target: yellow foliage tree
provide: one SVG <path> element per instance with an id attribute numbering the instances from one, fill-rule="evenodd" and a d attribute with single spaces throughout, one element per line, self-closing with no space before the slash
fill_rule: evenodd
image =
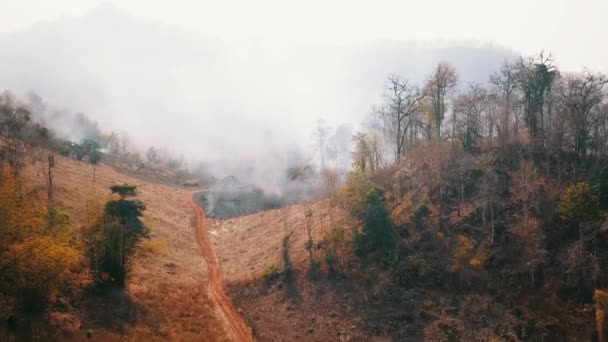
<path id="1" fill-rule="evenodd" d="M 13 172 L 6 168 L 1 170 L 0 187 L 0 268 L 4 271 L 0 276 L 0 281 L 15 285 L 9 295 L 13 296 L 18 295 L 23 301 L 24 309 L 34 311 L 41 309 L 49 297 L 57 290 L 60 285 L 69 280 L 72 270 L 81 263 L 81 253 L 69 245 L 69 219 L 66 214 L 52 207 L 48 208 L 43 206 L 34 193 L 23 195 L 19 194 L 17 183 Z"/>
<path id="2" fill-rule="evenodd" d="M 457 271 L 461 270 L 464 266 L 469 265 L 473 266 L 471 258 L 472 258 L 474 249 L 474 241 L 467 237 L 459 234 L 456 238 L 456 243 L 454 253 L 454 257 L 452 267 L 452 271 Z"/>
<path id="3" fill-rule="evenodd" d="M 588 182 L 584 181 L 572 185 L 567 188 L 562 196 L 559 206 L 559 212 L 561 217 L 565 220 L 572 223 L 588 222 L 597 218 L 599 214 L 599 206 L 598 197 L 591 187 Z"/>
<path id="4" fill-rule="evenodd" d="M 59 286 L 70 280 L 74 270 L 81 264 L 81 254 L 73 248 L 48 236 L 32 236 L 19 243 L 14 244 L 9 248 L 8 259 L 12 261 L 12 269 L 16 286 L 24 302 L 26 309 L 35 309 L 56 292 Z"/>

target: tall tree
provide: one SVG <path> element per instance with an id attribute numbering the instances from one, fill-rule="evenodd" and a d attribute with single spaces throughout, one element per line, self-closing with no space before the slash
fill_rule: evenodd
<path id="1" fill-rule="evenodd" d="M 394 145 L 395 159 L 399 160 L 404 153 L 407 134 L 414 119 L 415 114 L 421 106 L 423 95 L 418 87 L 410 85 L 408 81 L 402 79 L 396 75 L 391 75 L 388 79 L 385 95 L 386 103 L 379 113 L 382 121 L 384 132 L 387 137 Z"/>
<path id="2" fill-rule="evenodd" d="M 561 100 L 565 108 L 568 112 L 568 117 L 572 127 L 574 142 L 575 152 L 578 158 L 585 158 L 591 135 L 590 129 L 592 112 L 600 107 L 604 99 L 603 87 L 608 83 L 608 78 L 602 74 L 594 74 L 587 71 L 581 74 L 573 74 L 565 76 L 561 88 Z"/>
<path id="3" fill-rule="evenodd" d="M 514 100 L 516 89 L 516 69 L 514 64 L 513 64 L 506 61 L 501 67 L 499 71 L 490 76 L 490 81 L 499 97 L 501 101 L 503 109 L 502 112 L 502 119 L 498 131 L 500 138 L 503 143 L 508 142 L 510 138 L 510 119 L 512 108 L 512 104 Z"/>
<path id="4" fill-rule="evenodd" d="M 464 92 L 455 97 L 454 104 L 454 114 L 458 113 L 458 118 L 454 117 L 454 130 L 453 135 L 460 140 L 464 149 L 469 149 L 477 144 L 482 133 L 481 131 L 482 113 L 484 110 L 484 103 L 488 92 L 480 85 L 475 83 L 471 83 Z"/>
<path id="5" fill-rule="evenodd" d="M 523 96 L 524 118 L 526 124 L 530 131 L 533 148 L 544 147 L 545 142 L 544 135 L 544 118 L 545 100 L 559 74 L 557 68 L 553 65 L 553 61 L 550 55 L 546 57 L 542 52 L 538 58 L 520 59 L 517 65 L 516 79 Z"/>
<path id="6" fill-rule="evenodd" d="M 448 94 L 456 87 L 458 78 L 455 69 L 450 65 L 446 63 L 441 63 L 436 66 L 433 72 L 428 78 L 426 85 L 424 89 L 424 93 L 431 101 L 434 120 L 436 137 L 438 141 L 441 139 L 441 125 L 446 113 L 447 109 L 446 99 Z"/>

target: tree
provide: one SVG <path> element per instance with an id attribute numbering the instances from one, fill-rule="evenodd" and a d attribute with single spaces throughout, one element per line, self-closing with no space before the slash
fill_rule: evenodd
<path id="1" fill-rule="evenodd" d="M 358 132 L 353 137 L 355 144 L 355 150 L 353 154 L 353 166 L 363 172 L 370 172 L 373 176 L 377 169 L 383 166 L 383 150 L 380 136 L 374 131 L 370 131 L 368 132 Z"/>
<path id="2" fill-rule="evenodd" d="M 544 145 L 544 118 L 545 100 L 559 74 L 550 55 L 545 57 L 542 51 L 538 58 L 520 59 L 517 65 L 516 78 L 519 88 L 523 95 L 524 119 L 530 131 L 532 142 L 532 146 L 536 148 Z"/>
<path id="3" fill-rule="evenodd" d="M 70 280 L 74 269 L 80 264 L 81 258 L 80 253 L 68 245 L 60 242 L 49 236 L 39 236 L 35 235 L 11 246 L 8 253 L 8 257 L 12 262 L 15 281 L 23 307 L 26 311 L 40 311 L 48 299 L 48 297 L 56 291 L 60 285 Z"/>
<path id="4" fill-rule="evenodd" d="M 123 200 L 128 197 L 136 196 L 137 194 L 137 188 L 135 185 L 131 185 L 124 183 L 126 184 L 110 186 L 110 189 L 113 194 L 117 194 L 120 196 L 121 200 Z"/>
<path id="5" fill-rule="evenodd" d="M 404 153 L 404 149 L 407 135 L 413 121 L 414 116 L 421 106 L 423 95 L 418 87 L 410 85 L 407 80 L 402 80 L 398 75 L 391 75 L 388 79 L 385 94 L 386 103 L 378 113 L 382 122 L 384 132 L 389 141 L 392 141 L 396 160 L 400 159 Z"/>
<path id="6" fill-rule="evenodd" d="M 585 158 L 590 139 L 591 133 L 589 128 L 592 123 L 590 117 L 593 111 L 599 108 L 604 99 L 603 87 L 608 83 L 608 78 L 602 74 L 594 74 L 587 71 L 579 75 L 573 74 L 564 77 L 563 84 L 560 88 L 561 92 L 561 100 L 565 108 L 568 112 L 570 121 L 572 126 L 575 150 L 576 155 L 580 159 Z"/>
<path id="7" fill-rule="evenodd" d="M 467 90 L 455 98 L 454 103 L 454 122 L 453 136 L 461 141 L 463 148 L 469 150 L 477 144 L 482 134 L 482 128 L 480 127 L 485 101 L 487 96 L 487 92 L 481 85 L 472 83 L 468 85 Z M 458 112 L 458 117 L 455 116 Z"/>
<path id="8" fill-rule="evenodd" d="M 516 69 L 514 64 L 513 64 L 506 61 L 501 67 L 499 71 L 490 76 L 490 82 L 494 87 L 501 101 L 503 109 L 502 110 L 502 118 L 501 123 L 498 127 L 499 135 L 503 144 L 510 140 L 510 117 L 512 109 L 512 105 L 515 100 L 515 93 L 517 84 L 516 81 Z"/>
<path id="9" fill-rule="evenodd" d="M 149 163 L 153 165 L 157 164 L 160 162 L 159 153 L 157 149 L 154 147 L 152 146 L 148 148 L 146 152 L 146 159 L 148 162 Z"/>
<path id="10" fill-rule="evenodd" d="M 136 195 L 136 187 L 127 184 L 110 187 L 114 194 L 119 194 L 120 198 L 108 201 L 103 212 L 99 214 L 90 226 L 85 229 L 84 234 L 87 255 L 92 273 L 96 282 L 114 284 L 121 288 L 125 286 L 127 274 L 129 269 L 131 256 L 138 241 L 149 236 L 149 229 L 139 220 L 146 208 L 140 200 L 129 200 L 125 198 Z"/>
<path id="11" fill-rule="evenodd" d="M 392 223 L 390 219 L 386 204 L 384 193 L 381 189 L 374 187 L 366 193 L 365 202 L 365 208 L 362 214 L 363 230 L 362 234 L 356 236 L 356 244 L 359 251 L 363 256 L 369 252 L 375 252 L 386 253 L 394 246 L 395 240 L 395 234 Z"/>
<path id="12" fill-rule="evenodd" d="M 45 179 L 47 187 L 47 197 L 49 202 L 53 202 L 53 170 L 55 167 L 55 158 L 53 154 L 49 154 L 47 157 L 47 168 L 42 173 Z"/>
<path id="13" fill-rule="evenodd" d="M 424 89 L 424 94 L 429 98 L 432 105 L 432 111 L 434 119 L 436 138 L 439 142 L 441 138 L 441 125 L 445 116 L 447 109 L 446 97 L 452 89 L 456 87 L 458 78 L 457 77 L 455 69 L 447 63 L 441 63 L 436 66 L 433 72 L 428 78 L 427 82 Z"/>
<path id="14" fill-rule="evenodd" d="M 320 165 L 321 170 L 324 170 L 326 166 L 325 164 L 326 160 L 326 150 L 327 140 L 329 136 L 330 128 L 326 125 L 324 120 L 321 118 L 317 121 L 317 125 L 313 131 L 313 135 L 319 151 Z"/>
<path id="15" fill-rule="evenodd" d="M 307 250 L 309 253 L 310 260 L 311 266 L 315 260 L 314 249 L 314 241 L 312 236 L 313 216 L 313 212 L 310 208 L 305 211 L 305 226 L 307 234 L 308 239 L 305 246 Z"/>
<path id="16" fill-rule="evenodd" d="M 608 292 L 596 289 L 594 293 L 595 308 L 596 324 L 597 324 L 598 340 L 600 342 L 608 342 L 608 320 L 606 316 L 606 312 L 608 309 Z"/>
<path id="17" fill-rule="evenodd" d="M 18 192 L 17 181 L 13 172 L 8 168 L 3 168 L 0 180 L 0 256 L 0 285 L 11 284 L 9 293 L 19 299 L 22 310 L 30 312 L 37 312 L 42 310 L 50 297 L 63 284 L 70 281 L 80 264 L 81 254 L 71 245 L 68 234 L 69 228 L 66 224 L 67 216 L 59 211 L 51 205 L 46 207 L 42 205 L 34 193 L 29 193 L 22 197 Z"/>
<path id="18" fill-rule="evenodd" d="M 28 146 L 23 140 L 21 135 L 23 130 L 27 126 L 31 119 L 31 114 L 28 108 L 16 100 L 12 94 L 5 92 L 0 95 L 0 135 L 5 139 L 5 145 L 0 150 L 0 159 L 7 161 L 7 162 L 17 179 L 19 175 L 24 163 L 27 152 Z"/>

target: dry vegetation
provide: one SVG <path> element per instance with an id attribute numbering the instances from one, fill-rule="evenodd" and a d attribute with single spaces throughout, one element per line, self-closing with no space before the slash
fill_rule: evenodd
<path id="1" fill-rule="evenodd" d="M 151 239 L 142 243 L 135 256 L 126 296 L 118 295 L 107 298 L 81 294 L 68 305 L 67 311 L 81 319 L 82 328 L 71 335 L 77 339 L 82 338 L 87 330 L 91 330 L 94 339 L 107 340 L 126 338 L 136 340 L 165 339 L 191 341 L 217 341 L 228 340 L 227 334 L 209 297 L 207 289 L 207 279 L 204 261 L 193 238 L 193 226 L 194 214 L 186 202 L 186 191 L 143 181 L 126 176 L 103 164 L 96 166 L 57 156 L 55 175 L 55 198 L 57 205 L 70 215 L 71 225 L 75 231 L 88 222 L 87 213 L 91 211 L 91 206 L 109 196 L 109 189 L 111 185 L 127 182 L 138 186 L 139 197 L 146 205 L 143 221 L 151 230 Z M 42 163 L 35 163 L 27 167 L 25 177 L 27 187 L 45 194 L 45 181 L 42 175 Z M 60 315 L 58 319 L 65 321 L 65 315 Z"/>
<path id="2" fill-rule="evenodd" d="M 277 209 L 261 212 L 251 215 L 222 220 L 208 219 L 210 237 L 222 265 L 226 283 L 245 283 L 259 279 L 272 267 L 282 268 L 282 245 L 285 234 L 285 222 L 289 231 L 292 235 L 290 239 L 290 253 L 293 264 L 296 270 L 305 270 L 308 266 L 308 252 L 305 248 L 307 237 L 304 212 L 308 209 L 313 209 L 313 222 L 312 233 L 314 241 L 319 241 L 325 232 L 330 230 L 331 215 L 329 209 L 329 199 L 313 203 L 299 204 Z M 333 208 L 335 223 L 343 218 L 343 213 L 337 208 Z"/>

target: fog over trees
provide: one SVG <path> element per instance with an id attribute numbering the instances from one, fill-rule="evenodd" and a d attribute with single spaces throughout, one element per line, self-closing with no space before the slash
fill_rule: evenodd
<path id="1" fill-rule="evenodd" d="M 74 113 L 83 113 L 110 131 L 126 131 L 144 145 L 164 146 L 183 152 L 189 157 L 216 160 L 235 153 L 248 160 L 263 158 L 256 153 L 269 145 L 276 144 L 308 149 L 312 139 L 310 135 L 320 116 L 333 126 L 349 123 L 357 125 L 369 114 L 371 104 L 379 102 L 387 73 L 406 75 L 412 82 L 424 80 L 429 69 L 441 61 L 450 61 L 457 70 L 462 81 L 485 81 L 489 73 L 515 54 L 509 49 L 488 44 L 466 43 L 425 43 L 385 41 L 343 45 L 316 44 L 266 40 L 246 41 L 226 41 L 204 36 L 167 25 L 139 19 L 106 3 L 83 17 L 64 17 L 13 33 L 0 35 L 0 84 L 23 98 L 29 91 L 38 94 L 55 112 L 65 108 Z M 82 134 L 56 115 L 48 118 L 48 125 L 61 132 L 75 135 Z"/>

